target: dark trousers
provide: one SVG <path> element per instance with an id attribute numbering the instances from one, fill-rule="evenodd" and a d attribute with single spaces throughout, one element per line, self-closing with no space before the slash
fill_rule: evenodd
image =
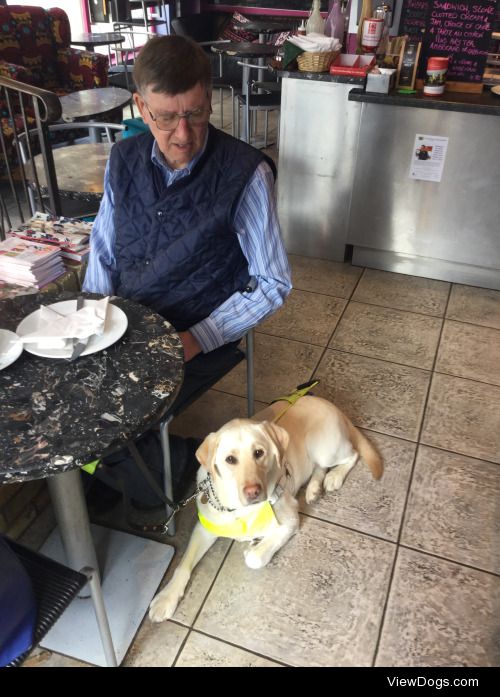
<path id="1" fill-rule="evenodd" d="M 220 379 L 244 358 L 244 353 L 237 348 L 239 342 L 233 342 L 206 354 L 199 354 L 186 364 L 183 384 L 173 404 L 165 416 L 179 414 Z M 117 490 L 123 489 L 126 497 L 143 506 L 161 505 L 160 501 L 144 477 L 127 449 L 122 449 L 103 459 L 105 466 L 97 469 L 95 475 L 100 481 Z M 184 494 L 183 490 L 198 467 L 193 460 L 193 444 L 178 436 L 169 435 L 174 497 L 177 499 Z M 136 444 L 141 454 L 156 482 L 163 490 L 163 457 L 160 440 L 159 432 L 152 429 L 137 440 Z"/>

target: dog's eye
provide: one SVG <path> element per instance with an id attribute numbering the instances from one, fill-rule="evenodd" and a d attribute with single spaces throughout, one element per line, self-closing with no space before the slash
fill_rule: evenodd
<path id="1" fill-rule="evenodd" d="M 262 449 L 256 449 L 254 452 L 254 458 L 257 459 L 261 458 L 264 454 L 264 450 Z"/>
<path id="2" fill-rule="evenodd" d="M 237 459 L 233 456 L 232 455 L 228 455 L 225 459 L 225 461 L 229 464 L 233 465 L 237 464 Z"/>

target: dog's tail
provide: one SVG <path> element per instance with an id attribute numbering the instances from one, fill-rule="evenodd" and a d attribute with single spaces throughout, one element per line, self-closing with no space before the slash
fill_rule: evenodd
<path id="1" fill-rule="evenodd" d="M 382 458 L 372 443 L 346 418 L 348 424 L 350 439 L 355 449 L 359 454 L 361 458 L 368 466 L 372 474 L 375 479 L 380 479 L 383 473 L 383 460 Z"/>

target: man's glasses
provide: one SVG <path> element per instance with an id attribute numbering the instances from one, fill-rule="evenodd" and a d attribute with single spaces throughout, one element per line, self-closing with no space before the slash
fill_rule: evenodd
<path id="1" fill-rule="evenodd" d="M 181 118 L 186 119 L 187 123 L 192 126 L 197 126 L 207 123 L 212 112 L 212 108 L 200 108 L 180 114 L 176 113 L 166 113 L 159 116 L 154 116 L 145 101 L 144 103 L 152 120 L 155 122 L 158 129 L 164 131 L 174 131 L 177 127 Z"/>

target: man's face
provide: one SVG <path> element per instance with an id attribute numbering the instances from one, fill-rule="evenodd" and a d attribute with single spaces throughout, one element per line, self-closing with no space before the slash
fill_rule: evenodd
<path id="1" fill-rule="evenodd" d="M 211 103 L 210 95 L 205 87 L 199 84 L 186 92 L 173 96 L 165 93 L 155 92 L 148 88 L 143 96 L 134 93 L 134 100 L 144 120 L 148 125 L 161 151 L 170 167 L 174 169 L 183 169 L 202 148 L 204 143 L 208 126 L 209 114 Z M 196 112 L 203 109 L 201 117 L 202 123 L 194 123 L 185 118 L 180 118 L 174 130 L 165 131 L 158 128 L 157 121 L 174 114 L 184 114 L 188 112 Z"/>

